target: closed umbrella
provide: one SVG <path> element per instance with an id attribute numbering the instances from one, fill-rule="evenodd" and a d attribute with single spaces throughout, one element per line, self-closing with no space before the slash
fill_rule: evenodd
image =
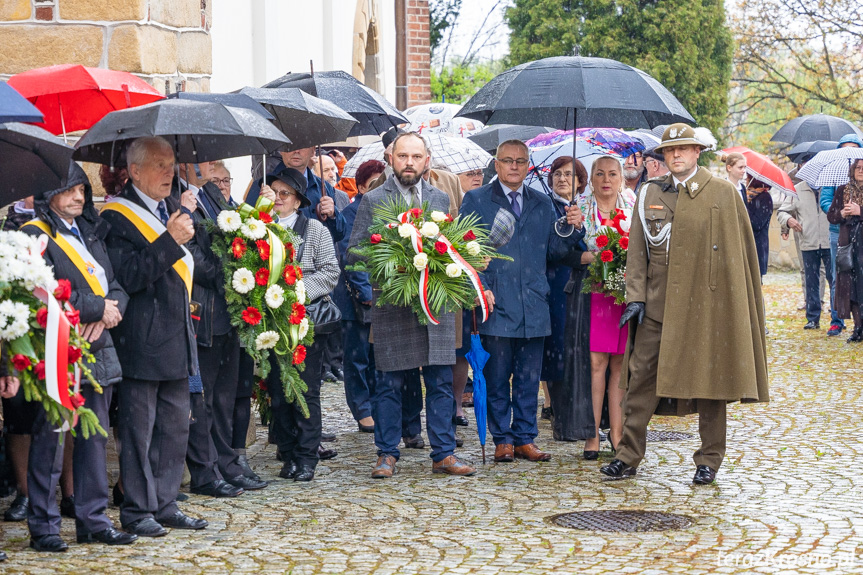
<path id="1" fill-rule="evenodd" d="M 819 152 L 797 172 L 797 177 L 807 182 L 811 187 L 816 188 L 827 186 L 840 186 L 848 183 L 849 179 L 848 175 L 850 166 L 855 160 L 863 158 L 863 149 L 854 147 L 848 147 Z"/>
<path id="2" fill-rule="evenodd" d="M 43 121 L 43 114 L 25 98 L 19 94 L 16 90 L 4 82 L 0 82 L 0 123 L 13 122 L 25 122 L 34 123 Z"/>
<path id="3" fill-rule="evenodd" d="M 800 143 L 794 146 L 786 152 L 786 156 L 794 163 L 802 163 L 811 159 L 818 152 L 837 149 L 838 145 L 838 141 L 815 140 L 817 141 L 809 141 Z"/>
<path id="4" fill-rule="evenodd" d="M 554 131 L 554 129 L 540 126 L 527 126 L 512 124 L 496 124 L 487 126 L 477 133 L 467 137 L 471 140 L 479 145 L 488 152 L 494 153 L 500 144 L 508 140 L 514 140 L 527 141 L 542 133 L 548 133 Z"/>
<path id="5" fill-rule="evenodd" d="M 849 121 L 839 117 L 825 114 L 816 114 L 803 116 L 790 120 L 784 125 L 771 137 L 770 141 L 792 144 L 797 144 L 803 142 L 819 140 L 839 140 L 843 135 L 854 134 L 863 137 L 863 133 L 859 128 Z"/>
<path id="6" fill-rule="evenodd" d="M 6 205 L 40 191 L 58 189 L 68 174 L 73 149 L 57 137 L 38 127 L 20 123 L 0 123 L 0 205 Z"/>
<path id="7" fill-rule="evenodd" d="M 738 153 L 742 154 L 746 159 L 747 164 L 746 171 L 750 176 L 764 182 L 788 195 L 798 196 L 790 176 L 767 157 L 746 147 L 740 146 L 722 150 L 723 154 Z"/>

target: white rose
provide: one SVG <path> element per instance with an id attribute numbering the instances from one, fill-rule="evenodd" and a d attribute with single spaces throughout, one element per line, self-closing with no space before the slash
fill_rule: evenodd
<path id="1" fill-rule="evenodd" d="M 295 285 L 295 291 L 298 303 L 302 304 L 306 304 L 306 292 L 303 280 L 299 278 Z"/>
<path id="2" fill-rule="evenodd" d="M 444 212 L 438 211 L 432 211 L 430 215 L 431 219 L 435 222 L 440 223 L 446 220 L 446 215 Z"/>
<path id="3" fill-rule="evenodd" d="M 268 306 L 273 309 L 279 308 L 284 302 L 284 289 L 276 283 L 268 288 L 265 294 L 265 300 Z"/>
<path id="4" fill-rule="evenodd" d="M 481 246 L 475 241 L 471 241 L 466 244 L 466 249 L 469 254 L 473 256 L 479 255 L 481 251 Z"/>
<path id="5" fill-rule="evenodd" d="M 461 267 L 454 263 L 446 265 L 446 273 L 447 277 L 456 278 L 462 275 L 462 271 Z"/>
<path id="6" fill-rule="evenodd" d="M 254 240 L 262 239 L 266 234 L 266 225 L 258 220 L 250 218 L 240 227 L 240 233 L 247 238 Z"/>
<path id="7" fill-rule="evenodd" d="M 428 237 L 436 237 L 439 233 L 439 229 L 438 225 L 433 222 L 426 222 L 421 226 L 420 232 L 423 236 Z"/>
<path id="8" fill-rule="evenodd" d="M 255 345 L 257 350 L 271 349 L 275 347 L 279 340 L 280 337 L 277 331 L 264 331 L 255 338 Z"/>
<path id="9" fill-rule="evenodd" d="M 255 286 L 255 281 L 253 273 L 245 268 L 240 268 L 233 273 L 232 280 L 232 286 L 235 291 L 241 294 L 245 294 L 251 291 Z"/>
<path id="10" fill-rule="evenodd" d="M 242 218 L 236 211 L 224 210 L 218 214 L 217 223 L 221 231 L 229 233 L 238 230 L 242 225 Z"/>
<path id="11" fill-rule="evenodd" d="M 398 230 L 400 237 L 406 238 L 410 238 L 412 235 L 414 230 L 413 225 L 408 223 L 403 224 L 399 225 Z"/>
<path id="12" fill-rule="evenodd" d="M 309 328 L 309 321 L 307 317 L 304 317 L 301 321 L 299 325 L 299 329 L 298 331 L 300 341 L 305 337 L 308 332 Z"/>
<path id="13" fill-rule="evenodd" d="M 0 301 L 0 340 L 11 341 L 27 333 L 29 327 L 28 323 L 30 310 L 28 306 L 20 302 L 14 302 L 10 300 Z"/>
<path id="14" fill-rule="evenodd" d="M 420 254 L 415 255 L 413 259 L 413 264 L 416 269 L 420 271 L 424 270 L 428 264 L 428 258 L 427 254 L 423 253 L 418 253 Z"/>

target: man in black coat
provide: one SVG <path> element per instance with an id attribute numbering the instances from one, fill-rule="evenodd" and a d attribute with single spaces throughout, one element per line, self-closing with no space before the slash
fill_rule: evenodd
<path id="1" fill-rule="evenodd" d="M 123 380 L 119 387 L 118 423 L 122 447 L 120 462 L 125 495 L 120 515 L 124 529 L 142 536 L 162 536 L 168 532 L 163 528 L 202 529 L 208 525 L 204 519 L 194 519 L 179 511 L 175 500 L 181 483 L 189 430 L 189 376 L 196 374 L 197 348 L 190 310 L 193 273 L 203 273 L 208 263 L 193 240 L 195 233 L 192 219 L 170 195 L 174 169 L 174 151 L 165 139 L 157 138 L 138 138 L 126 149 L 130 180 L 119 195 L 103 209 L 102 217 L 112 225 L 105 242 L 117 279 L 130 297 L 125 319 L 112 332 L 123 372 Z"/>
<path id="2" fill-rule="evenodd" d="M 90 343 L 96 362 L 88 366 L 103 389 L 99 394 L 83 379 L 80 392 L 87 406 L 95 413 L 104 429 L 109 428 L 108 413 L 114 387 L 123 377 L 109 329 L 120 323 L 129 298 L 116 280 L 103 240 L 110 226 L 98 216 L 93 205 L 91 188 L 85 172 L 75 163 L 71 161 L 68 175 L 60 189 L 36 194 L 34 205 L 38 218 L 22 226 L 21 231 L 36 236 L 44 234 L 50 238 L 43 256 L 54 269 L 56 279 L 67 279 L 71 286 L 70 304 L 80 313 L 81 333 Z M 54 425 L 48 422 L 41 404 L 37 404 L 37 415 L 32 430 L 28 475 L 29 497 L 28 522 L 31 534 L 30 546 L 39 551 L 65 551 L 66 545 L 59 536 L 61 520 L 55 494 L 61 471 L 63 450 Z M 77 541 L 81 543 L 99 542 L 111 545 L 130 544 L 138 538 L 134 535 L 116 530 L 105 512 L 108 506 L 109 488 L 105 471 L 107 438 L 97 433 L 85 439 L 79 427 L 74 442 L 73 468 Z"/>

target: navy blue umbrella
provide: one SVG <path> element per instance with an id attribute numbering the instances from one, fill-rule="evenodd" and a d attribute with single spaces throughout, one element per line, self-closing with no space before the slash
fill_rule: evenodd
<path id="1" fill-rule="evenodd" d="M 44 119 L 43 114 L 31 103 L 5 82 L 0 82 L 0 123 L 15 122 L 41 123 Z"/>

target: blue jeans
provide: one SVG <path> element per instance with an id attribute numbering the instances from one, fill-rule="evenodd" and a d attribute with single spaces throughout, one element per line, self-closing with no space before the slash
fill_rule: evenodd
<path id="1" fill-rule="evenodd" d="M 344 355 L 343 366 L 345 394 L 347 403 L 355 420 L 360 420 L 371 416 L 370 391 L 373 387 L 375 376 L 375 367 L 373 347 L 369 342 L 370 324 L 352 320 L 343 320 Z"/>
<path id="2" fill-rule="evenodd" d="M 453 454 L 455 447 L 455 435 L 452 422 L 454 407 L 452 387 L 452 366 L 422 366 L 422 373 L 426 389 L 426 426 L 431 449 L 430 457 L 436 462 L 440 461 Z M 401 439 L 402 425 L 402 390 L 407 378 L 419 377 L 419 369 L 377 373 L 372 393 L 372 414 L 375 421 L 375 443 L 378 449 L 378 456 L 391 455 L 397 459 L 401 456 L 398 447 Z"/>
<path id="3" fill-rule="evenodd" d="M 835 267 L 836 256 L 838 249 L 838 240 L 839 232 L 830 230 L 830 262 L 831 266 L 829 271 L 832 270 L 833 281 L 830 285 L 831 319 L 831 326 L 839 326 L 844 329 L 845 325 L 844 320 L 838 317 L 835 304 L 835 287 L 837 276 L 836 265 Z"/>
<path id="4" fill-rule="evenodd" d="M 834 280 L 829 250 L 825 249 L 802 251 L 806 290 L 806 317 L 808 321 L 819 322 L 822 308 L 820 289 L 820 273 L 821 265 L 824 266 L 826 276 L 832 293 Z"/>

